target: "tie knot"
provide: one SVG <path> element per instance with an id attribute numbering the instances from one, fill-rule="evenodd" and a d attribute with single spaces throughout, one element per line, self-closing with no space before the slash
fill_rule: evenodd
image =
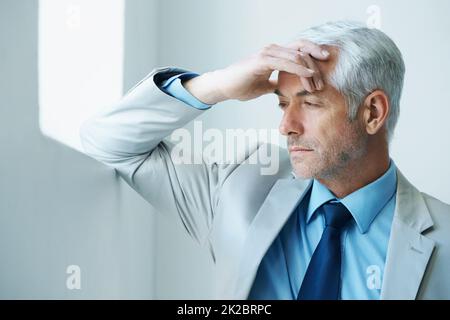
<path id="1" fill-rule="evenodd" d="M 351 214 L 347 208 L 340 202 L 331 203 L 333 202 L 329 202 L 322 205 L 325 213 L 325 220 L 326 226 L 329 226 L 339 230 L 352 218 Z"/>

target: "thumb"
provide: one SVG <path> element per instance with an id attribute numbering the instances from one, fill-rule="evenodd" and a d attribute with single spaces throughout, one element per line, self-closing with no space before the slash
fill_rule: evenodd
<path id="1" fill-rule="evenodd" d="M 278 86 L 278 80 L 276 79 L 269 79 L 266 83 L 264 87 L 264 93 L 273 93 Z"/>

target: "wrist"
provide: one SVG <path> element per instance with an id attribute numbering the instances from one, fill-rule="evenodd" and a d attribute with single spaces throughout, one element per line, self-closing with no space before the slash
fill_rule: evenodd
<path id="1" fill-rule="evenodd" d="M 221 93 L 218 87 L 217 74 L 217 70 L 212 72 L 208 72 L 194 78 L 183 81 L 182 82 L 183 87 L 188 90 L 190 94 L 203 103 L 211 105 L 221 102 L 228 99 Z"/>

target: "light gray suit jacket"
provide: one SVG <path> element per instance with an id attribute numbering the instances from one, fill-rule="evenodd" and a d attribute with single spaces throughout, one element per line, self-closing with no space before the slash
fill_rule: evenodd
<path id="1" fill-rule="evenodd" d="M 115 104 L 107 107 L 82 125 L 80 132 L 83 147 L 88 155 L 116 169 L 123 179 L 162 214 L 171 215 L 181 220 L 190 236 L 197 241 L 209 251 L 215 263 L 217 275 L 216 297 L 224 299 L 243 299 L 247 298 L 261 260 L 293 210 L 301 200 L 310 186 L 312 180 L 301 180 L 292 175 L 288 155 L 285 149 L 274 149 L 272 144 L 260 144 L 249 150 L 245 150 L 241 162 L 225 164 L 205 162 L 201 164 L 175 164 L 171 151 L 174 146 L 166 139 L 176 128 L 180 128 L 204 112 L 189 106 L 162 92 L 154 83 L 154 75 L 171 68 L 160 68 L 154 70 Z M 397 170 L 398 181 L 395 210 L 389 243 L 381 293 L 381 299 L 450 299 L 450 206 L 418 190 Z M 261 175 L 260 164 L 251 164 L 249 160 L 260 155 L 273 152 L 280 154 L 280 169 L 275 175 Z"/>

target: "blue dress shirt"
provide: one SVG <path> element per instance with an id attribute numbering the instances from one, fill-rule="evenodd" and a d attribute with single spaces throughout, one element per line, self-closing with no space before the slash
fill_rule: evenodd
<path id="1" fill-rule="evenodd" d="M 340 299 L 379 299 L 380 295 L 388 244 L 395 205 L 395 198 L 397 182 L 396 167 L 391 158 L 389 169 L 378 179 L 341 199 L 337 199 L 323 184 L 316 180 L 311 183 L 308 191 L 308 195 L 304 197 L 266 253 L 260 265 L 248 299 L 296 299 L 299 290 L 310 260 L 325 228 L 324 214 L 321 205 L 330 200 L 336 199 L 345 205 L 352 215 L 353 219 L 341 236 L 342 246 L 341 287 Z"/>
<path id="2" fill-rule="evenodd" d="M 192 72 L 183 72 L 173 76 L 166 80 L 162 81 L 162 83 L 158 85 L 161 90 L 166 93 L 191 106 L 201 110 L 210 109 L 211 105 L 206 104 L 197 99 L 191 94 L 183 87 L 182 82 L 195 77 L 199 74 Z"/>
<path id="3" fill-rule="evenodd" d="M 261 262 L 248 299 L 296 299 L 304 276 L 313 253 L 321 238 L 325 225 L 324 216 L 321 205 L 330 200 L 336 199 L 343 203 L 352 214 L 353 219 L 342 235 L 341 299 L 379 299 L 380 295 L 389 238 L 395 206 L 397 183 L 396 167 L 394 162 L 391 158 L 388 170 L 376 180 L 341 199 L 337 199 L 325 186 L 315 179 L 309 185 L 307 193 L 271 245 Z M 161 90 L 193 107 L 200 109 L 207 109 L 212 106 L 203 103 L 191 95 L 182 85 L 182 81 L 199 75 L 192 72 L 181 72 L 158 84 Z"/>

